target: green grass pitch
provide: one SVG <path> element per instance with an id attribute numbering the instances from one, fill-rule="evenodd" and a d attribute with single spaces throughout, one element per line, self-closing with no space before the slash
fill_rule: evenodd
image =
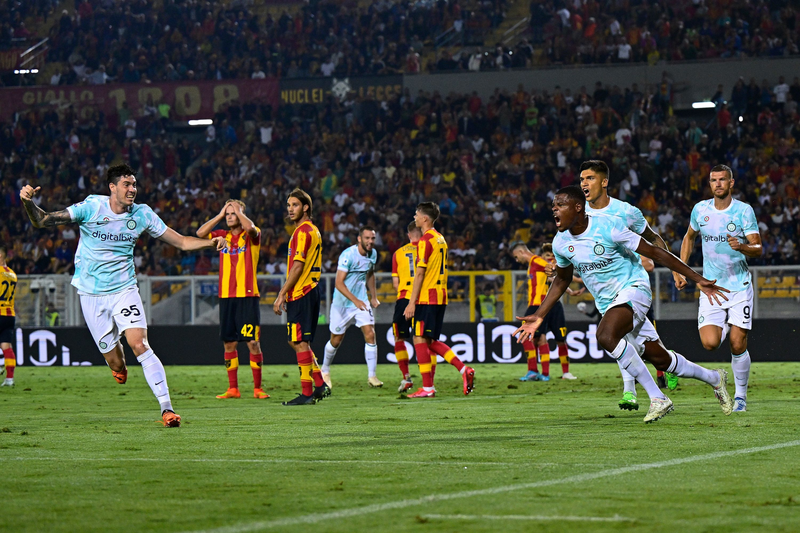
<path id="1" fill-rule="evenodd" d="M 485 365 L 477 368 L 475 393 L 464 398 L 456 370 L 441 363 L 437 372 L 438 398 L 429 401 L 398 398 L 399 370 L 382 364 L 377 374 L 387 383 L 382 390 L 368 388 L 364 365 L 333 367 L 333 396 L 316 406 L 285 408 L 279 402 L 292 398 L 300 387 L 297 367 L 265 365 L 263 378 L 271 400 L 253 400 L 249 367 L 239 369 L 242 400 L 216 400 L 227 384 L 224 367 L 167 367 L 174 406 L 184 421 L 182 428 L 164 429 L 158 421 L 158 407 L 137 365 L 132 365 L 127 385 L 117 386 L 107 368 L 17 368 L 17 387 L 0 389 L 0 531 L 97 532 L 301 531 L 305 532 L 578 531 L 694 532 L 799 531 L 800 522 L 800 363 L 753 364 L 748 412 L 724 417 L 709 387 L 687 379 L 671 394 L 676 411 L 650 426 L 642 422 L 647 406 L 631 413 L 617 410 L 622 385 L 615 364 L 572 365 L 579 381 L 562 382 L 556 361 L 550 383 L 519 383 L 524 365 Z"/>

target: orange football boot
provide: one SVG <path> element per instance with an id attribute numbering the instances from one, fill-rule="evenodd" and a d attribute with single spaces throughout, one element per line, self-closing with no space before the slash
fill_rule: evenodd
<path id="1" fill-rule="evenodd" d="M 270 395 L 264 392 L 263 389 L 257 388 L 258 389 L 254 389 L 254 398 L 259 399 L 266 399 L 270 398 Z"/>
<path id="2" fill-rule="evenodd" d="M 114 378 L 117 382 L 119 384 L 125 384 L 127 380 L 127 374 L 128 376 L 127 368 L 123 368 L 122 372 L 117 372 L 112 370 L 112 374 Z"/>
<path id="3" fill-rule="evenodd" d="M 241 396 L 240 392 L 238 388 L 230 388 L 224 393 L 216 396 L 216 398 L 221 399 L 236 398 L 240 398 Z"/>
<path id="4" fill-rule="evenodd" d="M 165 410 L 162 414 L 163 423 L 165 427 L 180 427 L 181 423 L 181 417 L 174 412 L 169 410 Z"/>

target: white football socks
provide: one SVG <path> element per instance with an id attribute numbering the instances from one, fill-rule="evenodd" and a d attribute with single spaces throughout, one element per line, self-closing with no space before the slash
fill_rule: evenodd
<path id="1" fill-rule="evenodd" d="M 164 368 L 160 360 L 154 353 L 151 348 L 144 353 L 138 356 L 137 359 L 141 365 L 147 382 L 160 404 L 162 413 L 166 410 L 174 411 L 171 402 Z"/>
<path id="2" fill-rule="evenodd" d="M 735 387 L 735 397 L 745 399 L 746 401 L 751 363 L 751 358 L 748 350 L 745 350 L 743 353 L 738 355 L 732 354 L 731 366 L 734 375 Z"/>
<path id="3" fill-rule="evenodd" d="M 706 383 L 714 387 L 718 386 L 720 379 L 718 373 L 700 366 L 688 360 L 682 355 L 670 349 L 669 351 L 672 357 L 672 363 L 667 371 L 681 377 L 697 379 Z"/>
<path id="4" fill-rule="evenodd" d="M 375 377 L 377 368 L 378 356 L 377 344 L 373 344 L 365 343 L 365 357 L 368 368 L 368 377 Z"/>
<path id="5" fill-rule="evenodd" d="M 335 347 L 328 341 L 324 348 L 324 360 L 321 369 L 322 373 L 330 373 L 330 367 L 334 359 L 338 349 L 339 348 Z"/>
<path id="6" fill-rule="evenodd" d="M 655 398 L 666 399 L 666 396 L 661 392 L 652 376 L 645 365 L 634 346 L 623 338 L 618 344 L 611 354 L 616 360 L 621 369 L 626 371 L 636 379 L 643 387 L 651 399 Z"/>
<path id="7" fill-rule="evenodd" d="M 627 393 L 629 392 L 636 395 L 635 378 L 628 372 L 620 366 L 620 371 L 622 376 L 623 382 L 623 392 Z"/>

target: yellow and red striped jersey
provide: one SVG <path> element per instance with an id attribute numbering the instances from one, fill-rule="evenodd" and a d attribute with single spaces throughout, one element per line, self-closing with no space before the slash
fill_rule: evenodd
<path id="1" fill-rule="evenodd" d="M 14 301 L 15 303 L 15 292 L 17 284 L 17 277 L 14 271 L 6 265 L 0 268 L 0 316 L 15 316 Z"/>
<path id="2" fill-rule="evenodd" d="M 321 275 L 321 235 L 317 227 L 310 221 L 306 220 L 294 229 L 289 245 L 287 277 L 295 260 L 304 263 L 301 275 L 294 287 L 290 288 L 287 295 L 287 301 L 295 301 L 309 293 L 319 282 Z"/>
<path id="3" fill-rule="evenodd" d="M 225 230 L 216 230 L 209 233 L 209 238 L 220 237 L 225 237 L 226 242 L 225 246 L 219 253 L 219 298 L 259 297 L 259 293 L 256 276 L 261 243 L 261 233 L 259 229 L 257 237 L 253 239 L 247 232 L 243 231 L 237 235 Z"/>
<path id="4" fill-rule="evenodd" d="M 417 261 L 417 243 L 409 243 L 396 250 L 392 259 L 392 278 L 398 278 L 397 299 L 408 299 L 411 293 L 413 285 L 415 269 L 415 265 Z"/>
<path id="5" fill-rule="evenodd" d="M 445 238 L 432 227 L 423 236 L 417 244 L 418 251 L 416 267 L 425 269 L 423 280 L 417 303 L 430 305 L 447 304 L 447 258 L 448 248 Z"/>
<path id="6" fill-rule="evenodd" d="M 546 296 L 549 285 L 545 271 L 545 267 L 549 264 L 541 257 L 534 254 L 529 263 L 528 276 L 529 276 L 528 285 L 528 306 L 535 306 L 541 305 Z"/>

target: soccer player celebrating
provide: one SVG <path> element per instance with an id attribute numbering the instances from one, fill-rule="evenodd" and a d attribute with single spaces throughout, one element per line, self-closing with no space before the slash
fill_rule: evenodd
<path id="1" fill-rule="evenodd" d="M 658 344 L 658 335 L 646 317 L 652 298 L 647 274 L 634 252 L 646 256 L 694 280 L 709 300 L 724 300 L 727 290 L 702 277 L 669 252 L 652 246 L 616 219 L 609 217 L 589 217 L 585 211 L 586 200 L 582 190 L 575 185 L 559 189 L 553 200 L 553 213 L 558 231 L 553 243 L 553 249 L 556 259 L 556 275 L 550 290 L 535 314 L 522 318 L 524 324 L 514 332 L 521 342 L 532 339 L 544 319 L 572 282 L 574 269 L 577 269 L 603 316 L 597 328 L 597 343 L 617 360 L 618 364 L 637 379 L 651 398 L 650 408 L 643 421 L 650 422 L 660 419 L 673 409 L 672 402 L 659 389 L 639 355 L 645 350 L 644 343 Z M 725 389 L 727 373 L 723 370 L 710 371 L 692 363 L 679 354 L 667 351 L 662 347 L 660 357 L 654 357 L 657 368 L 669 361 L 670 370 L 678 374 L 699 379 L 711 385 L 725 413 L 729 415 L 732 402 Z"/>
<path id="2" fill-rule="evenodd" d="M 320 311 L 320 298 L 318 286 L 321 275 L 321 260 L 322 252 L 320 231 L 311 221 L 313 203 L 311 197 L 302 189 L 295 189 L 290 194 L 287 201 L 288 218 L 294 223 L 295 229 L 289 242 L 287 279 L 276 298 L 273 309 L 278 316 L 287 311 L 287 324 L 289 343 L 296 354 L 300 371 L 302 392 L 295 398 L 282 404 L 287 406 L 312 405 L 330 394 L 330 389 L 324 382 L 315 357 L 310 345 L 314 339 Z"/>
<path id="3" fill-rule="evenodd" d="M 732 171 L 727 165 L 717 165 L 710 170 L 710 182 L 713 198 L 698 203 L 693 208 L 688 229 L 681 246 L 681 260 L 688 261 L 693 250 L 696 237 L 699 233 L 702 239 L 703 271 L 705 275 L 719 278 L 732 292 L 729 299 L 720 306 L 711 306 L 700 297 L 698 314 L 698 327 L 703 348 L 713 351 L 719 347 L 730 329 L 731 364 L 735 383 L 734 412 L 746 412 L 747 391 L 751 361 L 747 346 L 748 333 L 752 326 L 753 294 L 752 278 L 747 265 L 747 257 L 760 257 L 762 253 L 762 243 L 755 215 L 751 206 L 731 197 L 734 183 Z M 681 291 L 686 285 L 686 278 L 673 272 L 676 287 Z"/>
<path id="4" fill-rule="evenodd" d="M 220 337 L 224 344 L 224 359 L 228 376 L 229 386 L 226 392 L 215 397 L 222 399 L 241 397 L 238 385 L 238 373 L 239 359 L 237 348 L 238 342 L 246 342 L 250 353 L 250 362 L 254 383 L 254 397 L 258 399 L 270 398 L 262 389 L 262 374 L 263 356 L 260 345 L 260 298 L 256 277 L 260 246 L 260 230 L 245 213 L 245 204 L 239 200 L 227 200 L 219 214 L 201 226 L 196 233 L 199 238 L 220 237 L 225 238 L 225 245 L 219 253 L 220 262 L 218 291 L 219 301 Z M 229 230 L 213 230 L 223 219 Z"/>
<path id="5" fill-rule="evenodd" d="M 160 404 L 163 424 L 168 427 L 180 427 L 181 418 L 173 410 L 163 365 L 150 346 L 147 337 L 147 323 L 137 283 L 133 258 L 133 250 L 140 235 L 145 232 L 183 251 L 190 251 L 214 247 L 221 250 L 225 240 L 219 237 L 210 240 L 180 235 L 169 227 L 146 205 L 133 203 L 138 191 L 133 169 L 126 164 L 111 166 L 107 171 L 107 179 L 110 195 L 90 195 L 83 201 L 56 212 L 45 212 L 32 199 L 41 190 L 25 184 L 19 195 L 34 227 L 39 228 L 74 223 L 80 224 L 80 239 L 75 256 L 75 271 L 72 282 L 78 291 L 85 320 L 94 340 L 119 384 L 124 384 L 127 379 L 127 369 L 120 337 L 123 333 L 142 367 L 145 378 Z"/>
<path id="6" fill-rule="evenodd" d="M 373 308 L 377 308 L 380 304 L 377 298 L 374 270 L 378 255 L 374 247 L 376 232 L 372 227 L 364 226 L 359 231 L 356 244 L 343 251 L 339 258 L 333 300 L 330 313 L 330 325 L 331 337 L 324 349 L 324 359 L 322 367 L 322 376 L 328 387 L 332 387 L 330 379 L 330 368 L 348 327 L 354 324 L 362 331 L 365 343 L 365 357 L 368 368 L 368 383 L 370 387 L 382 387 L 383 383 L 377 378 L 376 373 L 378 356 L 375 335 Z"/>
<path id="7" fill-rule="evenodd" d="M 587 160 L 580 166 L 580 185 L 587 199 L 586 211 L 589 216 L 606 216 L 615 218 L 620 221 L 631 231 L 639 235 L 652 245 L 668 250 L 665 242 L 661 236 L 653 231 L 639 209 L 629 203 L 610 197 L 607 191 L 610 173 L 607 164 L 601 160 Z M 638 410 L 638 404 L 634 377 L 622 368 L 620 369 L 623 379 L 623 396 L 619 403 L 619 408 L 626 410 Z M 677 377 L 671 373 L 666 373 L 668 389 L 672 390 L 677 388 Z M 646 257 L 640 257 L 642 263 L 646 270 L 651 271 L 654 266 L 652 261 Z M 657 376 L 660 380 L 664 378 L 664 372 L 658 371 Z"/>
<path id="8" fill-rule="evenodd" d="M 413 285 L 409 301 L 403 315 L 407 319 L 413 318 L 414 346 L 424 386 L 408 398 L 428 398 L 435 397 L 435 392 L 431 362 L 431 352 L 442 357 L 458 369 L 462 376 L 464 394 L 468 395 L 473 390 L 475 371 L 471 367 L 464 365 L 447 345 L 438 340 L 440 336 L 447 304 L 447 244 L 443 236 L 433 228 L 440 213 L 438 205 L 430 201 L 418 204 L 414 219 L 422 234 L 417 246 L 418 252 Z"/>
<path id="9" fill-rule="evenodd" d="M 527 341 L 522 344 L 527 357 L 528 371 L 519 381 L 549 381 L 550 350 L 546 335 L 548 331 L 552 332 L 557 343 L 562 370 L 562 379 L 572 380 L 576 379 L 569 371 L 568 349 L 566 345 L 566 335 L 567 331 L 563 306 L 559 300 L 545 318 L 535 336 L 533 342 Z M 535 255 L 523 242 L 519 242 L 511 244 L 511 251 L 514 258 L 519 263 L 528 265 L 528 306 L 525 315 L 533 315 L 544 299 L 549 287 L 549 281 L 545 269 L 554 259 L 551 244 L 542 245 L 542 256 Z M 541 355 L 542 373 L 538 373 L 537 358 L 537 352 Z"/>
<path id="10" fill-rule="evenodd" d="M 14 375 L 16 363 L 16 356 L 12 347 L 15 331 L 15 291 L 17 283 L 17 277 L 14 271 L 7 266 L 7 257 L 5 248 L 0 248 L 0 347 L 3 353 L 3 364 L 0 368 L 0 375 L 6 372 L 6 377 L 0 386 L 14 386 Z"/>
<path id="11" fill-rule="evenodd" d="M 393 254 L 392 263 L 392 278 L 394 289 L 398 292 L 394 311 L 392 328 L 395 341 L 395 356 L 403 377 L 398 389 L 400 393 L 406 392 L 413 387 L 408 365 L 409 357 L 404 340 L 411 339 L 411 321 L 403 315 L 409 302 L 409 297 L 414 282 L 415 266 L 417 259 L 417 244 L 422 235 L 421 231 L 417 226 L 415 222 L 411 222 L 406 229 L 409 243 L 401 247 Z M 435 369 L 436 357 L 431 357 L 432 375 Z"/>

